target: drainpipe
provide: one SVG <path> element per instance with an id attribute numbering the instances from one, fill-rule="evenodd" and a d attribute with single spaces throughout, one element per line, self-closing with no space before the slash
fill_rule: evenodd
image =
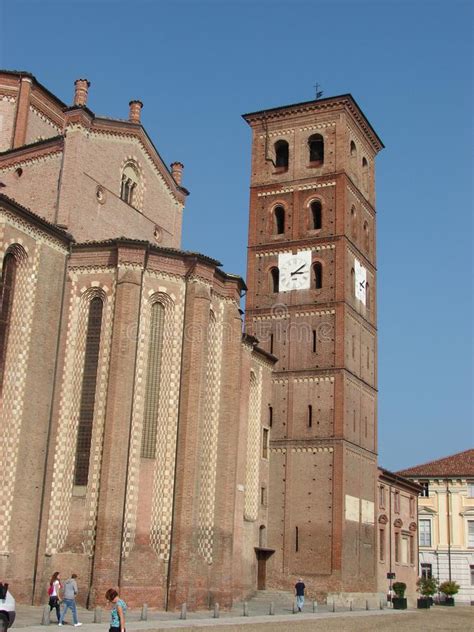
<path id="1" fill-rule="evenodd" d="M 447 513 L 447 525 L 448 547 L 448 576 L 450 582 L 451 580 L 451 537 L 450 514 L 450 497 L 451 493 L 449 489 L 449 480 L 446 480 L 446 491 Z"/>

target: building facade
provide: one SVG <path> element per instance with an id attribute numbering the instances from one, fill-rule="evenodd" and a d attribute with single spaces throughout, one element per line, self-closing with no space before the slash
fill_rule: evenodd
<path id="1" fill-rule="evenodd" d="M 440 582 L 448 580 L 456 581 L 462 587 L 456 597 L 456 601 L 473 604 L 474 600 L 474 448 L 463 452 L 403 470 L 399 474 L 418 483 L 422 487 L 418 505 L 419 537 L 419 575 L 434 577 Z"/>
<path id="2" fill-rule="evenodd" d="M 86 105 L 88 82 L 77 80 L 74 104 L 68 108 L 28 74 L 0 72 L 1 137 L 0 172 L 0 253 L 2 262 L 0 332 L 0 396 L 3 448 L 1 455 L 0 575 L 9 581 L 18 601 L 43 602 L 49 577 L 56 570 L 80 575 L 80 602 L 90 606 L 102 600 L 106 588 L 119 586 L 131 604 L 145 602 L 161 608 L 173 608 L 185 602 L 193 609 L 218 601 L 224 607 L 255 589 L 258 561 L 268 510 L 262 499 L 268 484 L 268 434 L 264 425 L 262 402 L 270 398 L 270 375 L 275 358 L 257 346 L 255 338 L 242 335 L 240 296 L 245 287 L 241 278 L 222 271 L 218 262 L 200 254 L 179 251 L 182 210 L 187 191 L 181 186 L 182 164 L 176 163 L 168 170 L 139 122 L 141 103 L 131 102 L 128 122 L 99 118 Z"/>
<path id="3" fill-rule="evenodd" d="M 269 578 L 272 586 L 289 589 L 302 574 L 314 595 L 340 596 L 346 593 L 377 593 L 377 575 L 375 497 L 377 481 L 377 427 L 376 410 L 377 388 L 375 157 L 383 145 L 350 94 L 253 113 L 243 116 L 252 130 L 252 151 L 246 317 L 246 329 L 260 339 L 265 349 L 279 358 L 273 375 L 272 399 L 267 404 L 268 423 L 271 427 L 270 489 L 268 545 L 275 552 L 269 559 Z"/>
<path id="4" fill-rule="evenodd" d="M 5 448 L 0 455 L 2 515 L 0 519 L 0 575 L 9 580 L 19 601 L 42 602 L 52 572 L 79 573 L 82 604 L 95 605 L 108 587 L 119 587 L 130 603 L 173 609 L 186 602 L 191 610 L 218 602 L 223 608 L 261 588 L 292 589 L 297 577 L 303 574 L 310 595 L 341 600 L 377 594 L 377 361 L 374 161 L 382 143 L 350 94 L 244 116 L 253 131 L 246 331 L 243 335 L 239 300 L 246 286 L 240 277 L 223 272 L 217 260 L 180 249 L 183 208 L 187 195 L 180 161 L 167 167 L 141 124 L 142 102 L 130 101 L 127 121 L 96 116 L 88 105 L 89 81 L 76 80 L 73 105 L 66 105 L 27 72 L 0 72 L 0 254 L 2 263 L 0 325 L 0 406 Z"/>
<path id="5" fill-rule="evenodd" d="M 378 580 L 379 592 L 393 596 L 392 588 L 393 582 L 402 582 L 407 585 L 406 596 L 410 605 L 416 605 L 418 572 L 418 536 L 417 499 L 421 489 L 416 483 L 393 473 L 379 466 L 378 473 L 377 498 L 377 525 L 378 533 L 377 538 Z"/>

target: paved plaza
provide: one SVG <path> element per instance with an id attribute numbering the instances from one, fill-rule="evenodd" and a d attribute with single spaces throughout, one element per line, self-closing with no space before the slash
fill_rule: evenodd
<path id="1" fill-rule="evenodd" d="M 315 631 L 336 632 L 369 632 L 373 631 L 394 632 L 434 632 L 439 630 L 443 632 L 460 631 L 473 632 L 474 608 L 467 606 L 458 606 L 454 608 L 434 607 L 428 611 L 420 610 L 394 611 L 390 609 L 350 612 L 342 610 L 334 612 L 324 606 L 318 608 L 316 613 L 309 611 L 299 614 L 292 614 L 291 610 L 277 611 L 275 615 L 271 616 L 262 612 L 264 607 L 254 608 L 250 602 L 249 609 L 250 616 L 242 616 L 240 605 L 229 612 L 222 612 L 219 618 L 213 618 L 213 612 L 188 613 L 188 620 L 179 620 L 179 612 L 167 613 L 150 610 L 146 621 L 139 620 L 142 612 L 138 609 L 129 610 L 127 614 L 127 632 L 156 631 L 178 629 L 184 631 L 198 630 L 202 632 L 218 629 L 224 632 L 274 632 L 311 632 Z M 24 632 L 45 632 L 45 628 L 55 628 L 52 615 L 50 627 L 41 625 L 43 607 L 25 606 L 18 606 L 17 617 L 14 628 L 25 628 Z M 83 623 L 82 632 L 100 632 L 108 629 L 108 611 L 103 609 L 101 623 L 94 623 L 95 612 L 79 608 L 79 620 Z"/>

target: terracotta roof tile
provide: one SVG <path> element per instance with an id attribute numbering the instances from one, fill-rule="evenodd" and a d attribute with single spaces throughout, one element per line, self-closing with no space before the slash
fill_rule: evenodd
<path id="1" fill-rule="evenodd" d="M 432 461 L 397 472 L 397 474 L 406 477 L 414 478 L 423 477 L 450 477 L 454 476 L 459 477 L 474 477 L 474 449 L 467 450 L 447 457 Z"/>

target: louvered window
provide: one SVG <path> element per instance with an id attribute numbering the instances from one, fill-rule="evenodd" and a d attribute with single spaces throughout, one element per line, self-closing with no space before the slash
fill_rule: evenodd
<path id="1" fill-rule="evenodd" d="M 141 451 L 142 458 L 155 458 L 156 454 L 157 419 L 158 415 L 159 399 L 159 386 L 163 340 L 164 318 L 164 308 L 162 304 L 158 303 L 154 303 L 151 308 L 151 318 L 150 335 L 148 353 L 147 374 L 145 396 L 145 407 Z"/>
<path id="2" fill-rule="evenodd" d="M 95 296 L 90 303 L 87 328 L 83 375 L 79 417 L 74 481 L 75 485 L 84 486 L 88 483 L 89 466 L 94 414 L 101 332 L 103 308 L 103 301 Z"/>
<path id="3" fill-rule="evenodd" d="M 17 262 L 13 254 L 7 253 L 4 258 L 1 281 L 0 292 L 0 298 L 1 302 L 0 309 L 0 395 L 2 391 L 5 365 L 12 309 L 13 303 L 15 282 L 17 269 Z"/>

